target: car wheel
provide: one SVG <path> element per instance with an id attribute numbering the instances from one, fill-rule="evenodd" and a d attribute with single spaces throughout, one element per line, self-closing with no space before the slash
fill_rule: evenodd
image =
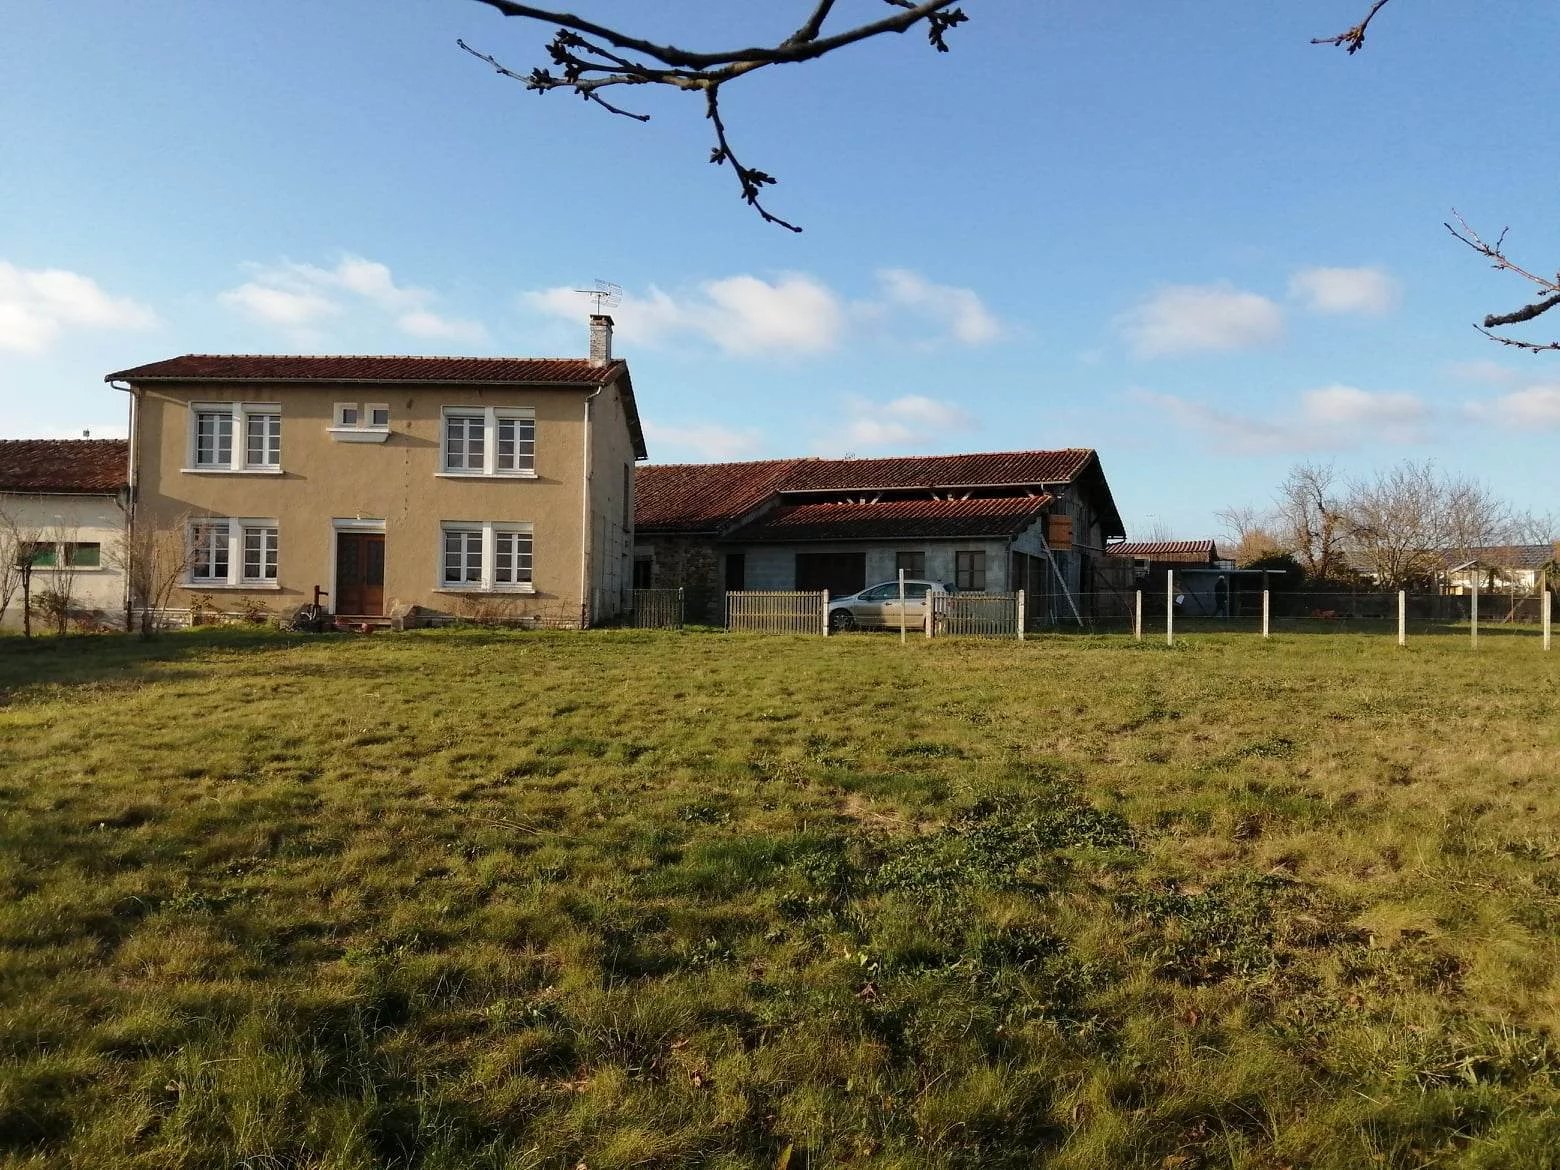
<path id="1" fill-rule="evenodd" d="M 832 611 L 829 616 L 829 625 L 831 630 L 837 632 L 849 631 L 855 628 L 855 622 L 854 615 L 848 610 L 841 609 Z"/>

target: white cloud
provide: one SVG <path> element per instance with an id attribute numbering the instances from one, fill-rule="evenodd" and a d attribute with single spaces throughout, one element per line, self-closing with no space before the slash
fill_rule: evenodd
<path id="1" fill-rule="evenodd" d="M 1453 377 L 1470 382 L 1493 385 L 1507 385 L 1519 382 L 1523 376 L 1520 371 L 1496 361 L 1484 359 L 1448 363 L 1444 371 Z"/>
<path id="2" fill-rule="evenodd" d="M 849 416 L 842 427 L 828 436 L 827 442 L 832 448 L 843 444 L 852 448 L 882 448 L 934 441 L 950 433 L 969 429 L 973 421 L 967 412 L 957 406 L 921 395 L 908 395 L 883 403 L 854 398 L 847 402 Z"/>
<path id="3" fill-rule="evenodd" d="M 0 260 L 0 349 L 24 353 L 43 353 L 67 328 L 138 329 L 156 325 L 156 315 L 148 308 L 129 298 L 110 296 L 89 277 L 61 269 L 25 269 Z"/>
<path id="4" fill-rule="evenodd" d="M 666 345 L 690 337 L 732 356 L 790 355 L 807 356 L 833 351 L 843 343 L 852 324 L 871 321 L 877 330 L 890 328 L 896 316 L 913 318 L 916 339 L 947 338 L 966 344 L 981 344 L 996 338 L 1001 326 L 973 290 L 936 284 L 907 269 L 884 269 L 877 274 L 877 295 L 848 304 L 842 295 L 817 278 L 804 273 L 782 273 L 770 279 L 744 274 L 700 282 L 688 288 L 668 290 L 652 284 L 644 293 L 625 293 L 620 304 L 612 309 L 618 339 L 629 344 Z M 531 311 L 578 323 L 588 311 L 588 301 L 571 287 L 557 287 L 521 293 L 521 305 Z"/>
<path id="5" fill-rule="evenodd" d="M 249 282 L 218 295 L 219 301 L 242 312 L 251 318 L 275 325 L 294 328 L 313 325 L 342 311 L 340 306 L 315 290 L 293 290 L 270 286 L 257 282 Z"/>
<path id="6" fill-rule="evenodd" d="M 758 431 L 749 429 L 734 429 L 711 423 L 679 425 L 645 421 L 644 426 L 647 445 L 657 452 L 661 446 L 669 448 L 678 456 L 691 454 L 702 460 L 733 460 L 754 456 L 760 448 L 760 436 Z"/>
<path id="7" fill-rule="evenodd" d="M 944 328 L 957 341 L 971 345 L 987 344 L 1001 335 L 1001 323 L 987 308 L 977 293 L 967 288 L 932 283 L 914 271 L 897 268 L 879 270 L 877 275 L 883 297 L 889 304 L 912 310 Z"/>
<path id="8" fill-rule="evenodd" d="M 397 285 L 388 265 L 348 254 L 332 268 L 289 262 L 273 265 L 249 265 L 253 279 L 219 295 L 219 301 L 260 322 L 285 328 L 308 337 L 326 321 L 354 310 L 387 315 L 396 330 L 416 338 L 481 342 L 487 335 L 481 322 L 445 317 L 429 307 L 437 298 L 429 289 Z"/>
<path id="9" fill-rule="evenodd" d="M 1120 318 L 1120 325 L 1138 357 L 1151 357 L 1252 348 L 1276 342 L 1285 330 L 1281 307 L 1266 297 L 1222 283 L 1202 286 L 1181 285 L 1165 287 Z"/>
<path id="10" fill-rule="evenodd" d="M 1139 401 L 1162 410 L 1186 429 L 1202 433 L 1215 449 L 1243 455 L 1347 450 L 1369 443 L 1412 444 L 1426 441 L 1430 410 L 1418 396 L 1401 392 L 1373 392 L 1339 384 L 1303 391 L 1294 409 L 1271 419 L 1220 409 L 1173 395 L 1138 390 L 1134 395 Z"/>
<path id="11" fill-rule="evenodd" d="M 1371 267 L 1314 267 L 1296 271 L 1289 283 L 1289 294 L 1314 313 L 1332 314 L 1382 315 L 1397 307 L 1400 291 L 1398 282 L 1382 269 Z"/>
<path id="12" fill-rule="evenodd" d="M 1531 386 L 1499 397 L 1490 402 L 1470 405 L 1467 410 L 1470 415 L 1483 421 L 1519 429 L 1560 429 L 1560 383 L 1548 383 Z"/>

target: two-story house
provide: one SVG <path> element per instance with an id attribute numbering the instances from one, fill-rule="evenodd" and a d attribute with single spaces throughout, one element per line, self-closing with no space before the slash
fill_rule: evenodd
<path id="1" fill-rule="evenodd" d="M 187 355 L 112 373 L 106 380 L 130 393 L 132 525 L 182 532 L 190 560 L 170 608 L 248 601 L 284 615 L 323 592 L 327 608 L 339 616 L 373 620 L 416 607 L 433 613 L 584 627 L 621 612 L 631 585 L 633 465 L 647 454 L 627 365 L 611 355 L 611 317 L 592 316 L 589 358 Z"/>

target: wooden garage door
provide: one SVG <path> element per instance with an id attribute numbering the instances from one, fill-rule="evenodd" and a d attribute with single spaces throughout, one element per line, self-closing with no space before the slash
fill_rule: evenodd
<path id="1" fill-rule="evenodd" d="M 832 597 L 856 593 L 865 588 L 865 553 L 852 553 L 797 553 L 796 558 L 796 589 L 805 591 L 828 590 Z"/>

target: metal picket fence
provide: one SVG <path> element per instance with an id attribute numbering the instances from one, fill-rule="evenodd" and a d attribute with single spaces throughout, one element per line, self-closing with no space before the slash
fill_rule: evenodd
<path id="1" fill-rule="evenodd" d="M 632 591 L 629 623 L 633 628 L 650 629 L 681 629 L 685 621 L 684 592 L 682 588 L 661 588 L 657 589 L 636 589 Z"/>
<path id="2" fill-rule="evenodd" d="M 934 593 L 934 635 L 1012 638 L 1022 636 L 1022 591 L 1014 593 Z"/>
<path id="3" fill-rule="evenodd" d="M 726 629 L 735 632 L 827 634 L 828 592 L 780 591 L 733 591 L 726 594 Z"/>

